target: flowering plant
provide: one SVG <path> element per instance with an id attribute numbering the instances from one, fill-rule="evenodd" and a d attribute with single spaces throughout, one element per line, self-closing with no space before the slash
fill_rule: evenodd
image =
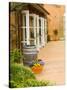
<path id="1" fill-rule="evenodd" d="M 36 74 L 38 74 L 42 72 L 43 68 L 43 66 L 41 64 L 37 63 L 35 63 L 32 67 L 32 71 Z"/>

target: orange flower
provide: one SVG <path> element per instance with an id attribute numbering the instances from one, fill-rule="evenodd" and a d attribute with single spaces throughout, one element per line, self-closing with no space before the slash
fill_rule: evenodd
<path id="1" fill-rule="evenodd" d="M 43 68 L 43 66 L 41 65 L 35 65 L 32 67 L 32 71 L 36 74 L 38 74 L 42 72 Z"/>

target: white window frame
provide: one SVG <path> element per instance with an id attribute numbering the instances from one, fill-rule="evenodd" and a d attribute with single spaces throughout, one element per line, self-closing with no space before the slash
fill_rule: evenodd
<path id="1" fill-rule="evenodd" d="M 38 46 L 40 46 L 39 41 L 39 15 L 36 15 L 37 21 L 37 45 L 36 46 L 38 51 L 40 47 Z"/>
<path id="2" fill-rule="evenodd" d="M 24 40 L 20 42 L 24 43 L 23 44 L 24 46 L 26 42 L 28 46 L 30 42 L 29 41 L 29 35 L 30 37 L 29 33 L 30 35 L 29 30 L 29 10 L 24 10 L 23 12 L 22 10 L 22 15 L 24 13 L 26 16 L 26 26 L 25 27 L 21 26 L 23 27 L 21 28 L 26 28 L 26 33 L 27 39 L 25 40 L 24 36 L 25 35 L 25 31 L 23 31 L 24 34 L 23 33 L 23 38 Z"/>
<path id="3" fill-rule="evenodd" d="M 32 27 L 34 31 L 34 45 L 36 45 L 36 25 L 35 21 L 36 17 L 36 14 L 29 14 L 29 16 L 32 16 L 34 20 L 33 25 L 33 27 Z M 30 26 L 29 27 L 30 29 Z"/>
<path id="4" fill-rule="evenodd" d="M 45 25 L 45 46 L 47 42 L 47 19 L 46 18 L 44 19 Z"/>
<path id="5" fill-rule="evenodd" d="M 44 27 L 45 29 L 44 24 L 44 19 L 45 18 L 41 17 L 41 32 L 42 36 L 41 39 L 42 43 L 41 46 L 44 46 L 45 44 L 45 38 Z"/>
<path id="6" fill-rule="evenodd" d="M 45 38 L 44 27 L 45 29 L 44 22 L 44 18 L 43 17 L 39 17 L 39 18 L 41 21 L 41 44 L 40 42 L 39 47 L 43 47 L 45 44 Z"/>
<path id="7" fill-rule="evenodd" d="M 30 45 L 30 31 L 29 28 L 30 28 L 30 25 L 29 25 L 29 20 L 30 19 L 29 16 L 32 16 L 34 20 L 34 24 L 33 24 L 33 27 L 32 27 L 34 31 L 34 45 L 37 47 L 38 51 L 40 47 L 44 46 L 47 41 L 47 38 L 46 38 L 47 36 L 46 36 L 46 32 L 47 32 L 47 20 L 42 17 L 39 17 L 39 15 L 36 15 L 36 14 L 29 14 L 29 10 L 24 10 L 24 11 L 22 11 L 22 15 L 23 13 L 26 15 L 26 26 L 24 27 L 22 26 L 22 28 L 26 28 L 26 36 L 27 38 L 26 38 L 26 41 L 24 37 L 25 34 L 25 31 L 23 31 L 24 34 L 23 34 L 23 38 L 25 40 L 21 41 L 23 43 L 24 46 L 26 42 L 27 45 Z M 41 19 L 41 44 L 39 43 L 39 19 Z M 36 23 L 37 23 L 37 26 L 36 26 Z M 36 21 L 38 21 L 36 22 Z M 36 20 L 37 19 L 37 20 Z M 45 25 L 44 24 L 45 24 Z M 44 33 L 45 32 L 45 33 Z"/>

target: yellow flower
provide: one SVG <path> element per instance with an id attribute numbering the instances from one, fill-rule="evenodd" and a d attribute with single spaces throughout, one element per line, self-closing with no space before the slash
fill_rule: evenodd
<path id="1" fill-rule="evenodd" d="M 40 66 L 40 64 L 36 64 L 39 66 Z"/>
<path id="2" fill-rule="evenodd" d="M 35 63 L 34 66 L 40 66 L 40 64 L 39 63 Z"/>

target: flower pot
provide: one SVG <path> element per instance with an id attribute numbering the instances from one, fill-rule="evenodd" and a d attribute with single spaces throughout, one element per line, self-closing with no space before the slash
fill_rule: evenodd
<path id="1" fill-rule="evenodd" d="M 45 60 L 38 59 L 38 63 L 43 66 L 45 65 L 45 61 L 44 63 Z"/>
<path id="2" fill-rule="evenodd" d="M 33 61 L 37 59 L 37 50 L 35 46 L 26 45 L 28 46 L 24 47 L 23 52 L 24 57 L 25 57 L 23 61 L 24 65 L 31 66 L 33 62 Z"/>
<path id="3" fill-rule="evenodd" d="M 40 74 L 42 72 L 43 68 L 43 66 L 41 65 L 39 66 L 34 66 L 32 67 L 32 71 L 36 74 Z"/>

